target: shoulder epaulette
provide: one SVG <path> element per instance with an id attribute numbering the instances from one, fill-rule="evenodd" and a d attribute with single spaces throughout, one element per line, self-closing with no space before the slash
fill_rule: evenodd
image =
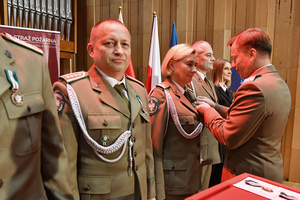
<path id="1" fill-rule="evenodd" d="M 70 83 L 74 81 L 80 80 L 81 79 L 89 75 L 88 74 L 88 73 L 84 71 L 79 71 L 81 72 L 77 72 L 66 74 L 64 75 L 59 77 L 59 78 L 64 80 L 65 82 Z"/>
<path id="2" fill-rule="evenodd" d="M 16 38 L 7 33 L 1 33 L 1 34 L 3 38 L 15 43 L 23 46 L 24 47 L 25 47 L 34 51 L 41 54 L 45 54 L 44 53 L 42 50 L 35 46 L 23 41 Z"/>
<path id="3" fill-rule="evenodd" d="M 125 75 L 129 80 L 137 83 L 143 87 L 145 87 L 143 83 L 136 79 L 129 76 L 130 75 Z"/>
<path id="4" fill-rule="evenodd" d="M 155 86 L 163 89 L 164 89 L 164 90 L 170 87 L 171 86 L 166 86 L 163 82 L 158 84 Z"/>

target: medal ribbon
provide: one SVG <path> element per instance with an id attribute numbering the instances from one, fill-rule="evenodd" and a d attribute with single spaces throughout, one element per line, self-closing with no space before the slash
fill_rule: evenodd
<path id="1" fill-rule="evenodd" d="M 13 71 L 5 69 L 5 71 L 7 78 L 11 85 L 13 91 L 18 91 L 19 87 L 19 83 L 16 73 L 16 71 Z"/>

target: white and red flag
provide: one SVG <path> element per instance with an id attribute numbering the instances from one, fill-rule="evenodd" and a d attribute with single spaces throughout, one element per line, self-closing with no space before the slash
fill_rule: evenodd
<path id="1" fill-rule="evenodd" d="M 149 56 L 147 73 L 146 86 L 147 92 L 149 93 L 156 85 L 157 84 L 161 82 L 161 71 L 160 52 L 158 34 L 157 17 L 158 16 L 154 15 L 153 22 L 152 31 L 152 35 L 151 39 Z"/>

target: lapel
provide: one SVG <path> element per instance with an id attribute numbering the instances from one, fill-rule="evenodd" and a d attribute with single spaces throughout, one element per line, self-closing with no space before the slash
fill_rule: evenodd
<path id="1" fill-rule="evenodd" d="M 99 92 L 98 96 L 100 100 L 101 101 L 125 115 L 126 117 L 130 118 L 130 112 L 126 104 L 122 98 L 118 93 L 102 76 L 98 71 L 95 66 L 94 64 L 88 72 L 90 78 L 90 82 L 92 89 Z"/>
<path id="2" fill-rule="evenodd" d="M 216 97 L 215 93 L 205 82 L 200 76 L 198 73 L 195 73 L 194 77 L 193 78 L 194 82 L 196 82 L 196 84 L 193 84 L 197 86 L 197 85 L 201 85 L 199 86 L 202 87 L 203 90 L 209 95 L 212 100 L 216 102 Z M 198 93 L 197 96 L 199 95 Z"/>
<path id="3" fill-rule="evenodd" d="M 167 78 L 165 81 L 165 86 L 170 87 L 171 87 L 170 92 L 171 90 L 170 94 L 174 102 L 176 104 L 175 102 L 178 101 L 183 105 L 191 110 L 197 114 L 199 113 L 197 111 L 189 101 L 179 89 L 176 85 L 171 79 Z"/>
<path id="4" fill-rule="evenodd" d="M 224 98 L 225 99 L 231 104 L 231 99 L 230 98 L 224 90 L 220 87 L 215 87 Z"/>
<path id="5" fill-rule="evenodd" d="M 128 93 L 129 99 L 130 99 L 131 115 L 131 120 L 134 121 L 134 120 L 139 113 L 140 109 L 143 109 L 142 100 L 141 100 L 139 95 L 130 83 L 127 78 L 125 80 Z"/>
<path id="6" fill-rule="evenodd" d="M 0 96 L 11 87 L 11 86 L 8 80 L 7 79 L 6 74 L 4 70 L 4 69 L 13 70 L 13 68 L 11 65 L 14 61 L 15 60 L 14 57 L 9 58 L 9 57 L 5 55 L 6 50 L 7 51 L 11 53 L 12 52 L 6 42 L 0 37 L 0 61 L 1 65 L 0 78 L 0 86 L 1 84 L 0 91 Z M 12 53 L 11 55 L 13 56 Z"/>

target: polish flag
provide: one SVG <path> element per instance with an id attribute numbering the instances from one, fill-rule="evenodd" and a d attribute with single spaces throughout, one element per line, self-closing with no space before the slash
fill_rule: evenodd
<path id="1" fill-rule="evenodd" d="M 150 48 L 148 66 L 147 73 L 146 86 L 147 92 L 150 93 L 150 92 L 156 85 L 157 84 L 161 82 L 161 71 L 160 52 L 158 34 L 157 21 L 157 17 L 154 13 L 154 16 L 152 30 L 152 34 Z"/>
<path id="2" fill-rule="evenodd" d="M 135 75 L 133 66 L 131 58 L 130 57 L 130 62 L 128 67 L 126 71 L 125 70 L 125 74 L 126 74 L 132 77 L 132 78 L 136 78 Z M 122 10 L 120 6 L 119 9 L 119 18 L 118 20 L 124 24 L 121 10 Z"/>

